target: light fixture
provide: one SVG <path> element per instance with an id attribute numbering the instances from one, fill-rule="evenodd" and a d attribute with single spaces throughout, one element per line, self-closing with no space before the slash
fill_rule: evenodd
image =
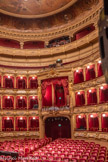
<path id="1" fill-rule="evenodd" d="M 35 79 L 34 75 L 32 78 L 33 79 Z"/>
<path id="2" fill-rule="evenodd" d="M 80 70 L 76 70 L 77 74 L 79 71 Z"/>
<path id="3" fill-rule="evenodd" d="M 78 118 L 81 118 L 81 115 L 79 115 Z"/>
<path id="4" fill-rule="evenodd" d="M 20 100 L 21 99 L 24 97 L 20 96 Z"/>
<path id="5" fill-rule="evenodd" d="M 9 99 L 10 99 L 10 96 L 6 97 Z"/>
<path id="6" fill-rule="evenodd" d="M 95 116 L 91 115 L 89 116 L 92 118 Z"/>
<path id="7" fill-rule="evenodd" d="M 105 87 L 101 86 L 100 89 L 103 89 Z"/>
<path id="8" fill-rule="evenodd" d="M 78 92 L 78 95 L 80 95 L 80 92 Z"/>
<path id="9" fill-rule="evenodd" d="M 24 118 L 20 117 L 20 121 L 21 120 Z"/>
<path id="10" fill-rule="evenodd" d="M 33 117 L 33 120 L 35 120 L 35 117 Z"/>
<path id="11" fill-rule="evenodd" d="M 98 62 L 100 65 L 101 61 L 101 60 L 99 60 Z"/>
<path id="12" fill-rule="evenodd" d="M 91 68 L 89 67 L 91 66 L 87 66 L 87 69 Z"/>
<path id="13" fill-rule="evenodd" d="M 93 91 L 90 89 L 89 92 L 90 93 Z"/>
<path id="14" fill-rule="evenodd" d="M 20 78 L 21 79 L 23 79 L 22 75 Z"/>
<path id="15" fill-rule="evenodd" d="M 10 79 L 10 76 L 7 77 Z"/>
<path id="16" fill-rule="evenodd" d="M 35 99 L 35 96 L 33 96 L 32 99 Z"/>
<path id="17" fill-rule="evenodd" d="M 104 117 L 107 115 L 105 114 L 101 115 Z"/>
<path id="18" fill-rule="evenodd" d="M 8 120 L 11 118 L 7 117 L 7 121 Z"/>

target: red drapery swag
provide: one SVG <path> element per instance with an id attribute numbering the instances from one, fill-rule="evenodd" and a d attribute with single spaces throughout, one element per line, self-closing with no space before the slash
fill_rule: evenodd
<path id="1" fill-rule="evenodd" d="M 97 94 L 96 89 L 92 89 L 90 93 L 88 89 L 87 94 L 87 99 L 88 105 L 95 104 L 97 103 Z"/>
<path id="2" fill-rule="evenodd" d="M 29 129 L 34 128 L 39 128 L 39 117 L 35 117 L 35 119 L 32 118 L 34 117 L 29 117 Z"/>
<path id="3" fill-rule="evenodd" d="M 90 114 L 89 117 L 89 129 L 93 131 L 94 129 L 94 131 L 99 129 L 99 122 L 98 115 L 97 114 L 93 114 L 93 116 L 92 118 Z"/>
<path id="4" fill-rule="evenodd" d="M 81 117 L 80 119 L 78 114 L 76 117 L 76 128 L 79 129 L 86 129 L 86 116 L 85 115 L 81 115 Z"/>
<path id="5" fill-rule="evenodd" d="M 16 88 L 20 89 L 24 89 L 27 88 L 27 79 L 28 78 L 24 77 L 21 79 L 20 77 L 16 77 Z"/>
<path id="6" fill-rule="evenodd" d="M 74 75 L 74 83 L 77 84 L 75 83 L 80 83 L 84 81 L 83 70 L 84 69 L 80 69 L 80 71 L 79 69 L 77 73 L 75 70 Z"/>
<path id="7" fill-rule="evenodd" d="M 79 95 L 77 91 L 76 93 L 75 97 L 76 95 L 76 106 L 81 106 L 85 104 L 85 95 L 84 91 L 80 91 L 80 93 Z"/>
<path id="8" fill-rule="evenodd" d="M 20 118 L 21 117 L 16 117 L 16 130 L 19 130 L 21 127 L 22 130 L 26 130 L 27 126 L 27 118 L 26 117 L 22 117 L 22 121 Z"/>
<path id="9" fill-rule="evenodd" d="M 2 105 L 3 103 L 3 108 L 13 108 L 14 106 L 14 97 L 12 96 L 11 95 L 9 99 L 8 96 L 3 96 L 3 101 Z"/>
<path id="10" fill-rule="evenodd" d="M 102 118 L 102 128 L 104 130 L 104 128 L 107 128 L 107 131 L 108 131 L 108 113 L 105 113 L 105 116 L 104 117 L 102 116 L 101 118 Z M 102 115 L 103 115 L 103 114 Z"/>
<path id="11" fill-rule="evenodd" d="M 100 103 L 108 102 L 108 85 L 104 85 L 103 87 L 102 85 L 103 89 L 102 90 L 100 87 L 99 92 Z"/>
<path id="12" fill-rule="evenodd" d="M 38 86 L 38 81 L 36 76 L 33 80 L 33 77 L 29 77 L 29 88 L 34 89 L 36 88 L 37 90 Z"/>
<path id="13" fill-rule="evenodd" d="M 95 65 L 89 65 L 89 68 L 86 68 L 86 80 L 90 80 L 95 78 Z"/>
<path id="14" fill-rule="evenodd" d="M 7 117 L 3 117 L 2 120 L 2 130 L 5 130 L 7 128 L 13 128 L 14 126 L 13 127 L 14 123 L 14 118 L 13 117 L 9 117 L 9 120 L 7 120 Z"/>
<path id="15" fill-rule="evenodd" d="M 4 76 L 3 79 L 3 87 L 8 88 L 14 88 L 14 77 L 12 76 L 11 75 L 9 79 L 8 76 Z"/>
<path id="16" fill-rule="evenodd" d="M 31 109 L 36 105 L 38 105 L 38 100 L 37 96 L 33 96 L 36 97 L 34 99 L 32 95 L 31 97 L 30 95 L 29 100 L 29 109 Z"/>
<path id="17" fill-rule="evenodd" d="M 102 76 L 103 74 L 101 63 L 98 63 L 97 65 L 98 73 L 98 77 Z"/>
<path id="18" fill-rule="evenodd" d="M 43 106 L 52 106 L 52 85 L 54 89 L 54 106 L 63 106 L 64 103 L 64 106 L 67 105 L 67 95 L 69 94 L 68 87 L 68 77 L 59 77 L 61 78 L 56 78 L 44 80 L 42 82 L 42 100 Z M 64 99 L 63 96 L 63 92 L 64 94 Z M 63 100 L 65 101 L 62 101 Z"/>

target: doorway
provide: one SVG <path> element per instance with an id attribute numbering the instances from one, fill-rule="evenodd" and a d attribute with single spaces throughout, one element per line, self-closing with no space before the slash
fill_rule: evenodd
<path id="1" fill-rule="evenodd" d="M 50 117 L 46 119 L 45 122 L 45 135 L 48 137 L 50 137 L 54 140 L 58 138 L 71 138 L 71 129 L 70 120 L 66 117 Z"/>

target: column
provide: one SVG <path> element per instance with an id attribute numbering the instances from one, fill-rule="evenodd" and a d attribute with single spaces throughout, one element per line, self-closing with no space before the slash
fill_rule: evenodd
<path id="1" fill-rule="evenodd" d="M 72 84 L 74 84 L 74 70 L 72 68 Z"/>
<path id="2" fill-rule="evenodd" d="M 83 69 L 84 81 L 86 81 L 86 67 L 85 65 Z"/>
<path id="3" fill-rule="evenodd" d="M 3 95 L 1 95 L 1 109 L 3 109 Z"/>
<path id="4" fill-rule="evenodd" d="M 14 95 L 14 111 L 16 108 L 16 95 Z"/>
<path id="5" fill-rule="evenodd" d="M 3 89 L 3 74 L 1 74 L 1 86 Z"/>
<path id="6" fill-rule="evenodd" d="M 101 117 L 101 113 L 98 114 L 99 122 L 99 131 L 102 131 L 102 126 Z"/>
<path id="7" fill-rule="evenodd" d="M 27 131 L 29 131 L 29 117 L 27 115 Z"/>
<path id="8" fill-rule="evenodd" d="M 40 139 L 44 138 L 45 136 L 45 124 L 41 115 L 39 118 L 39 127 L 40 135 Z"/>
<path id="9" fill-rule="evenodd" d="M 16 88 L 16 74 L 14 77 L 14 88 Z"/>
<path id="10" fill-rule="evenodd" d="M 98 73 L 97 62 L 95 62 L 95 73 L 96 77 L 98 77 Z"/>
<path id="11" fill-rule="evenodd" d="M 27 74 L 27 88 L 29 88 L 29 76 Z"/>
<path id="12" fill-rule="evenodd" d="M 86 123 L 87 131 L 89 131 L 89 114 L 86 114 Z"/>
<path id="13" fill-rule="evenodd" d="M 85 91 L 85 105 L 87 105 L 87 88 Z"/>
<path id="14" fill-rule="evenodd" d="M 42 99 L 41 86 L 41 80 L 38 80 L 38 96 L 39 106 L 38 110 L 39 109 L 40 112 L 42 108 Z"/>
<path id="15" fill-rule="evenodd" d="M 71 138 L 74 139 L 74 131 L 76 127 L 75 116 L 77 116 L 73 114 L 71 117 L 71 121 L 70 119 L 71 125 Z"/>
<path id="16" fill-rule="evenodd" d="M 0 116 L 0 133 L 2 130 L 2 116 Z"/>
<path id="17" fill-rule="evenodd" d="M 29 108 L 29 96 L 27 94 L 27 111 Z"/>
<path id="18" fill-rule="evenodd" d="M 24 43 L 25 42 L 20 42 L 20 49 L 23 49 Z"/>
<path id="19" fill-rule="evenodd" d="M 14 117 L 14 130 L 15 132 L 16 124 L 16 117 Z"/>
<path id="20" fill-rule="evenodd" d="M 45 45 L 43 46 L 47 47 L 49 45 L 49 41 L 45 41 Z"/>
<path id="21" fill-rule="evenodd" d="M 75 107 L 75 92 L 73 91 L 71 92 L 72 100 L 72 106 Z"/>
<path id="22" fill-rule="evenodd" d="M 97 103 L 98 105 L 100 101 L 99 94 L 99 87 L 96 88 L 97 92 Z"/>
<path id="23" fill-rule="evenodd" d="M 70 106 L 69 104 L 71 112 L 73 112 L 73 108 L 72 97 L 72 80 L 69 80 L 69 96 Z"/>

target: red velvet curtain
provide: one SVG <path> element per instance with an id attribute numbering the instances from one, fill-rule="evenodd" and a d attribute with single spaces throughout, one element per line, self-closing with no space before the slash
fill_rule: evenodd
<path id="1" fill-rule="evenodd" d="M 57 89 L 59 89 L 61 85 L 63 87 L 62 90 L 62 96 L 63 94 L 63 90 L 64 92 L 64 101 L 62 101 L 62 104 L 65 100 L 65 102 L 64 106 L 67 105 L 67 95 L 69 94 L 68 89 L 68 77 L 61 77 L 59 78 L 48 79 L 43 81 L 42 82 L 42 94 L 43 106 L 52 106 L 52 86 L 53 84 L 54 92 L 54 106 L 57 106 L 62 105 L 58 100 L 57 95 L 60 95 L 60 93 L 59 93 L 61 90 L 58 90 L 58 94 L 57 91 L 56 87 L 58 86 L 59 88 Z"/>
<path id="2" fill-rule="evenodd" d="M 101 63 L 98 63 L 97 67 L 98 71 L 98 77 L 102 76 L 103 74 Z"/>
<path id="3" fill-rule="evenodd" d="M 1 86 L 1 75 L 0 77 L 0 88 Z"/>
<path id="4" fill-rule="evenodd" d="M 64 89 L 62 85 L 56 85 L 58 84 L 54 85 L 55 93 L 55 106 L 60 107 L 65 105 L 65 98 L 64 93 Z"/>
<path id="5" fill-rule="evenodd" d="M 45 95 L 44 95 L 42 100 L 43 102 L 43 106 L 52 106 L 52 85 L 47 85 Z"/>
<path id="6" fill-rule="evenodd" d="M 38 106 L 38 100 L 37 96 L 30 96 L 29 99 L 29 109 L 33 109 L 34 106 Z M 33 99 L 33 97 L 34 97 L 34 98 Z"/>
<path id="7" fill-rule="evenodd" d="M 95 30 L 95 27 L 92 25 L 82 30 L 76 34 L 76 40 L 77 40 L 85 36 Z"/>
<path id="8" fill-rule="evenodd" d="M 106 112 L 104 117 L 102 113 L 102 130 L 104 131 L 108 131 L 108 112 L 107 114 Z"/>
<path id="9" fill-rule="evenodd" d="M 9 79 L 8 76 L 4 76 L 3 79 L 3 87 L 8 88 L 14 88 L 14 77 L 12 76 L 11 75 Z"/>
<path id="10" fill-rule="evenodd" d="M 26 109 L 27 107 L 27 97 L 26 96 L 22 96 L 22 99 L 20 98 L 21 96 L 17 96 L 16 99 L 16 108 L 19 109 Z"/>
<path id="11" fill-rule="evenodd" d="M 79 70 L 77 71 L 79 72 L 75 71 L 74 74 L 74 83 L 77 84 L 75 83 L 80 83 L 84 81 L 83 70 L 81 69 Z"/>
<path id="12" fill-rule="evenodd" d="M 59 138 L 71 138 L 71 131 L 70 122 L 68 118 L 62 117 L 56 117 L 54 118 L 47 118 L 45 122 L 45 131 L 46 137 L 51 137 L 53 140 Z"/>
<path id="13" fill-rule="evenodd" d="M 8 109 L 13 109 L 14 107 L 14 97 L 12 96 L 11 95 L 9 99 L 8 96 L 3 96 L 3 108 Z"/>
<path id="14" fill-rule="evenodd" d="M 36 77 L 32 78 L 34 77 L 29 77 L 29 88 L 33 89 L 37 89 L 38 87 L 38 81 Z"/>
<path id="15" fill-rule="evenodd" d="M 20 43 L 18 41 L 14 40 L 6 39 L 0 38 L 0 46 L 8 47 L 13 48 L 20 48 Z"/>
<path id="16" fill-rule="evenodd" d="M 93 116 L 92 118 L 90 114 L 89 117 L 89 130 L 92 131 L 97 131 L 99 128 L 99 120 L 97 114 L 93 114 Z"/>
<path id="17" fill-rule="evenodd" d="M 87 101 L 88 105 L 96 104 L 97 102 L 97 94 L 96 89 L 92 89 L 91 92 L 87 91 Z"/>
<path id="18" fill-rule="evenodd" d="M 108 86 L 103 86 L 103 88 L 102 90 L 100 87 L 99 92 L 100 103 L 108 102 Z"/>
<path id="19" fill-rule="evenodd" d="M 14 118 L 13 117 L 9 117 L 9 120 L 7 117 L 3 117 L 2 120 L 2 130 L 5 131 L 9 128 L 10 128 L 9 131 L 13 130 L 14 126 Z M 8 120 L 7 121 L 7 119 L 8 119 Z"/>
<path id="20" fill-rule="evenodd" d="M 76 94 L 76 106 L 81 106 L 85 104 L 85 95 L 84 91 L 80 91 L 80 93 L 79 95 L 77 91 Z"/>
<path id="21" fill-rule="evenodd" d="M 24 49 L 33 49 L 44 48 L 44 42 L 43 41 L 39 41 L 35 42 L 31 41 L 33 42 L 25 42 L 24 45 Z"/>
<path id="22" fill-rule="evenodd" d="M 76 128 L 79 129 L 83 129 L 81 130 L 86 129 L 86 116 L 85 115 L 77 115 L 76 118 Z M 80 118 L 78 117 L 80 116 Z"/>
<path id="23" fill-rule="evenodd" d="M 22 119 L 19 118 L 21 117 L 16 117 L 16 130 L 21 131 L 19 130 L 25 131 L 23 130 L 27 130 L 27 118 L 26 117 L 22 117 Z"/>
<path id="24" fill-rule="evenodd" d="M 86 68 L 86 80 L 90 80 L 95 78 L 95 65 L 89 65 L 89 68 Z"/>
<path id="25" fill-rule="evenodd" d="M 20 89 L 24 89 L 27 88 L 27 79 L 28 78 L 24 77 L 22 79 L 19 77 L 17 77 L 16 80 L 16 88 Z"/>
<path id="26" fill-rule="evenodd" d="M 35 117 L 35 120 L 33 117 L 29 117 L 29 130 L 39 130 L 39 117 Z"/>

